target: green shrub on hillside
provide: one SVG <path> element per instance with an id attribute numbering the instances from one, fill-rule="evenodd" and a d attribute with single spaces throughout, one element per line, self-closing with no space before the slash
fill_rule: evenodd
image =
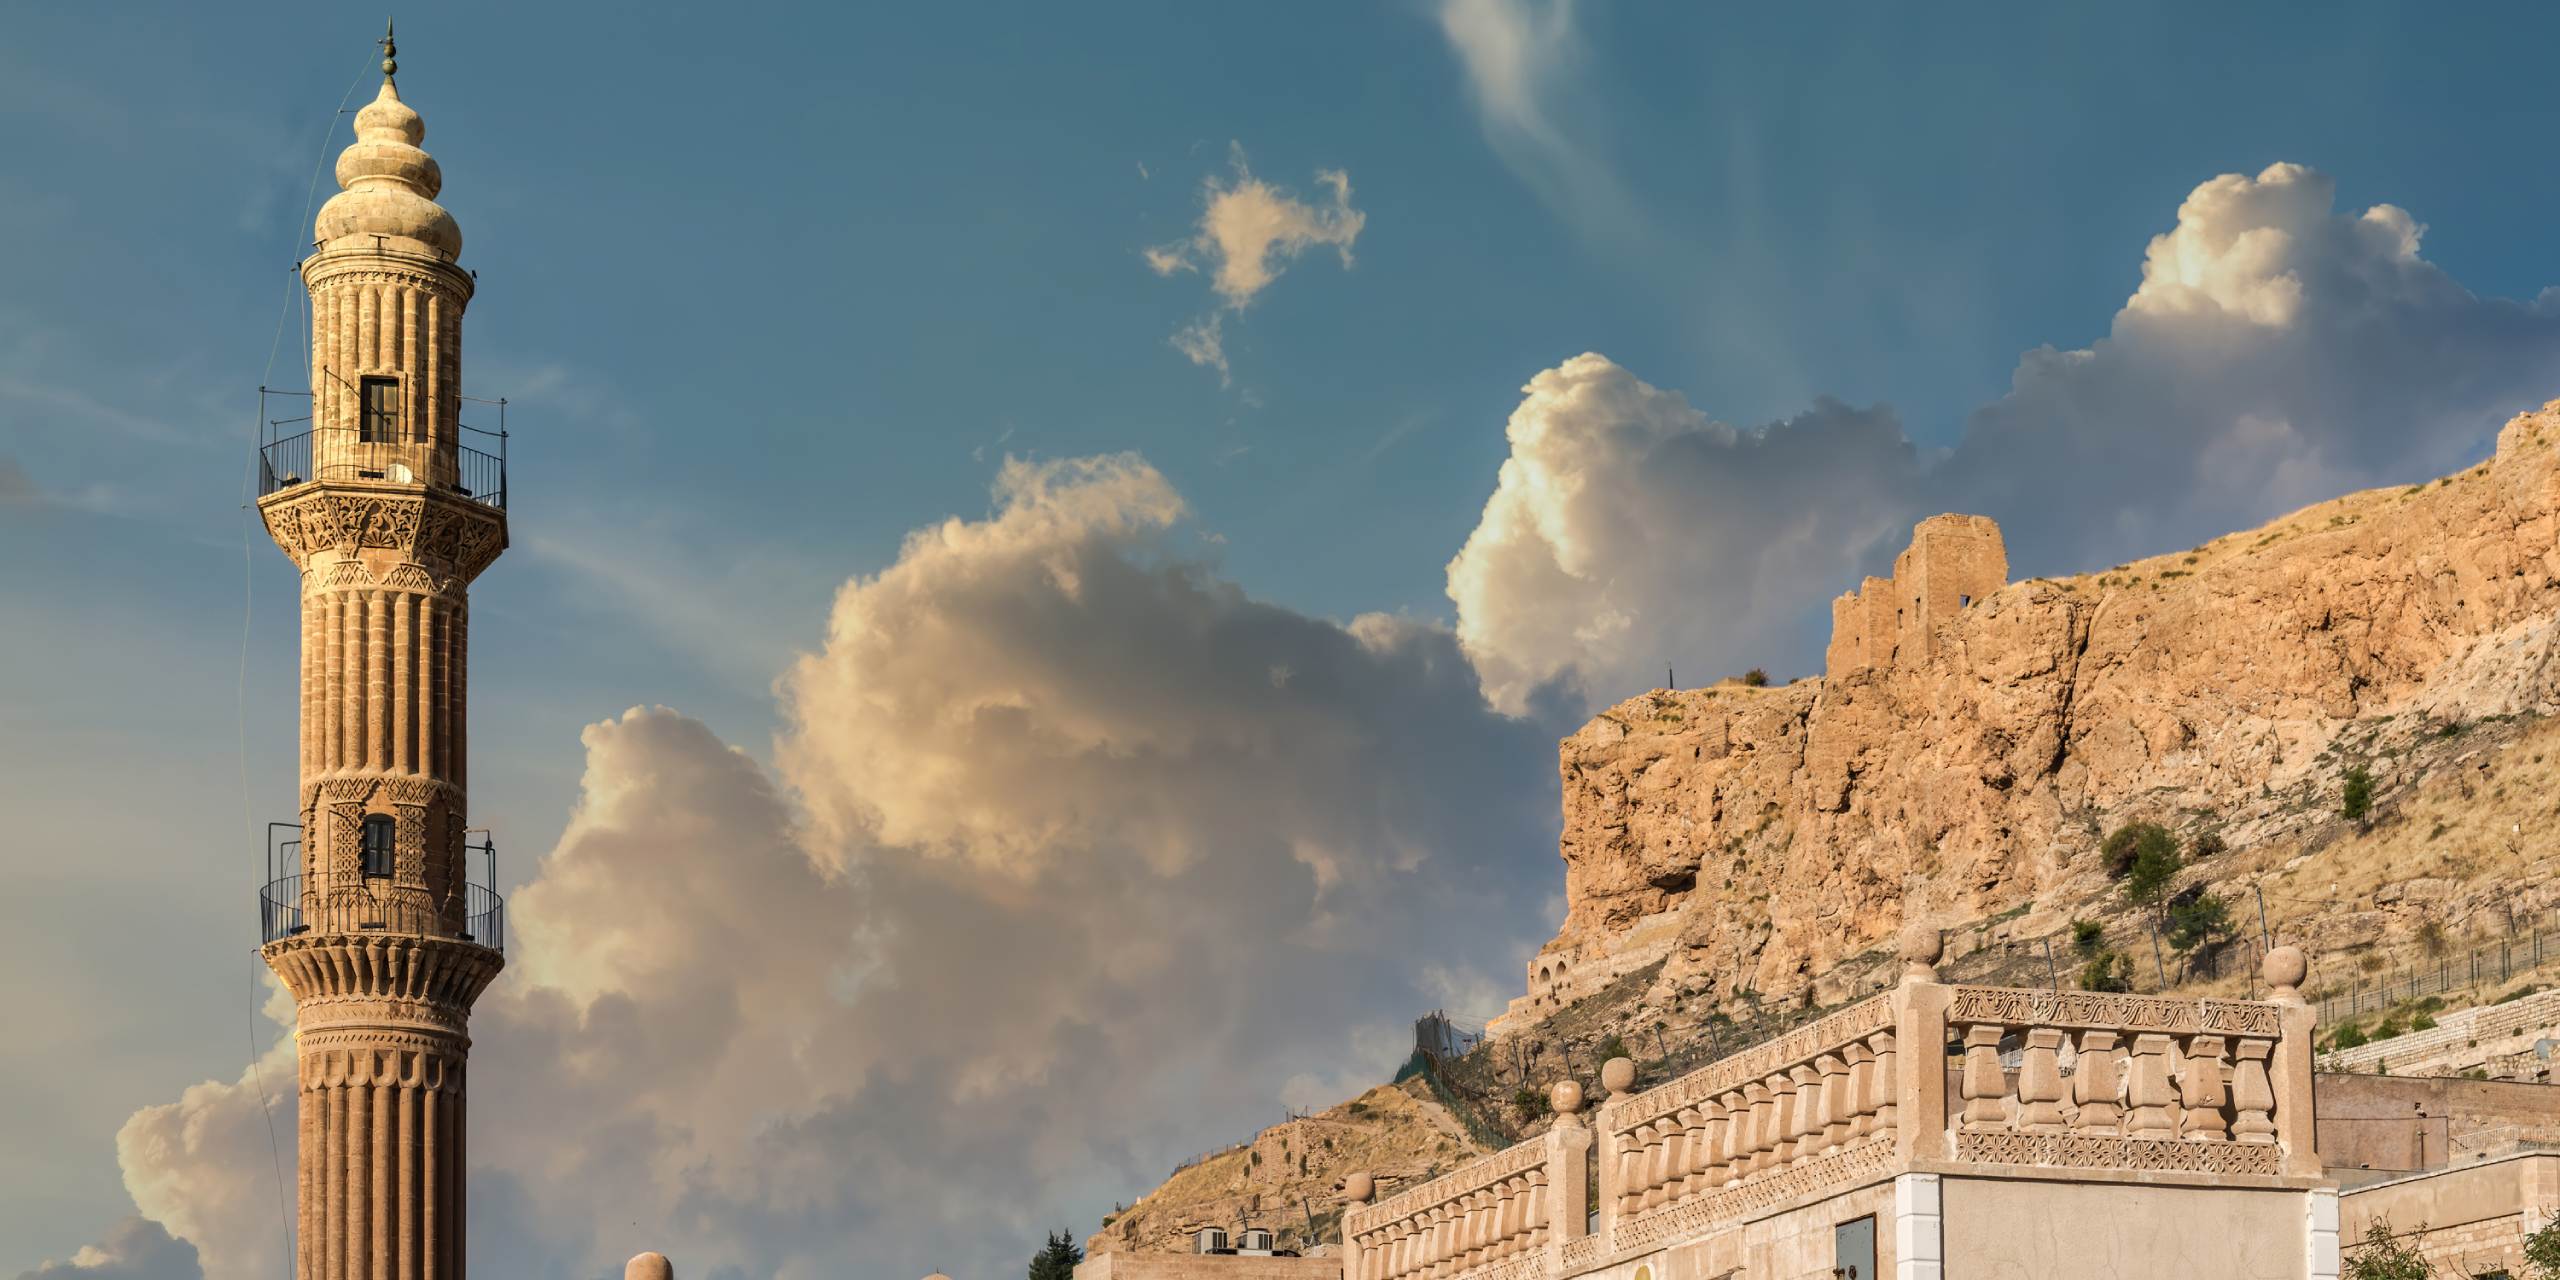
<path id="1" fill-rule="evenodd" d="M 2346 819 L 2361 824 L 2365 823 L 2371 812 L 2373 789 L 2373 780 L 2369 769 L 2360 764 L 2349 769 L 2345 775 L 2342 791 L 2341 812 Z"/>
<path id="2" fill-rule="evenodd" d="M 2101 847 L 2103 863 L 2110 877 L 2121 880 L 2132 872 L 2146 851 L 2158 856 L 2162 851 L 2174 858 L 2177 849 L 2175 837 L 2164 827 L 2151 822 L 2132 822 L 2121 826 L 2104 838 Z"/>
<path id="3" fill-rule="evenodd" d="M 2100 921 L 2084 920 L 2073 921 L 2071 946 L 2074 952 L 2085 960 L 2096 958 L 2104 949 L 2104 927 Z"/>
<path id="4" fill-rule="evenodd" d="M 2202 893 L 2189 900 L 2172 903 L 2167 909 L 2167 937 L 2173 949 L 2184 955 L 2230 934 L 2228 903 L 2212 893 Z"/>
<path id="5" fill-rule="evenodd" d="M 2111 868 L 2122 867 L 2118 874 L 2125 899 L 2136 905 L 2157 911 L 2168 895 L 2171 884 L 2183 864 L 2175 837 L 2164 828 L 2152 823 L 2134 823 L 2120 829 L 2108 838 L 2105 851 Z"/>
<path id="6" fill-rule="evenodd" d="M 2132 987 L 2130 958 L 2122 953 L 2110 950 L 2102 950 L 2082 967 L 2078 976 L 2078 985 L 2083 990 L 2097 992 L 2129 992 Z"/>

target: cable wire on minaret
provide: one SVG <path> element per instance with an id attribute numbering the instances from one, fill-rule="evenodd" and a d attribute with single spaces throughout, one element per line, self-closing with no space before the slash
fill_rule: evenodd
<path id="1" fill-rule="evenodd" d="M 243 524 L 243 618 L 235 686 L 235 732 L 244 836 L 252 841 L 259 838 L 249 783 L 245 704 L 246 670 L 253 631 L 254 607 L 254 565 L 252 525 Z M 269 1141 L 285 1265 L 290 1276 L 297 1244 L 291 1207 L 285 1193 L 280 1142 L 274 1130 L 271 1095 L 265 1085 L 258 1031 L 264 1008 L 253 971 L 248 1011 L 250 1053 L 247 1068 L 261 1099 L 261 1116 Z M 362 69 L 347 87 L 336 109 L 316 140 L 317 157 L 294 233 L 298 245 L 302 228 L 309 225 L 319 179 L 329 162 L 328 138 L 366 75 Z M 270 349 L 260 380 L 262 388 L 272 380 L 282 336 L 299 300 L 307 311 L 307 294 L 298 287 L 298 280 L 287 283 Z M 263 403 L 259 417 L 253 420 L 241 489 L 241 510 L 249 511 L 257 477 L 256 451 L 263 425 Z"/>

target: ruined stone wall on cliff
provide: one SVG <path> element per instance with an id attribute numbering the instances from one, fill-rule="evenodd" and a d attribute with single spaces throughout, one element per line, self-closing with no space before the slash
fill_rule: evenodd
<path id="1" fill-rule="evenodd" d="M 1911 545 L 1896 562 L 1897 608 L 1902 610 L 1903 627 L 1897 642 L 1897 659 L 1932 657 L 1938 629 L 1975 601 L 1987 598 L 2008 583 L 2005 546 L 1997 523 L 1987 516 L 1946 514 L 1927 518 L 1915 527 Z"/>
<path id="2" fill-rule="evenodd" d="M 1568 918 L 1541 958 L 1551 984 L 1615 961 L 1622 941 L 1662 955 L 1661 989 L 1714 999 L 1745 987 L 1774 998 L 1804 992 L 1840 960 L 1890 940 L 1907 907 L 1952 921 L 1998 913 L 2068 885 L 2104 890 L 2093 849 L 2100 829 L 2131 818 L 2212 811 L 2235 846 L 2290 820 L 2268 797 L 2337 785 L 2326 753 L 2350 726 L 2406 726 L 2560 710 L 2560 466 L 2560 403 L 2508 425 L 2493 461 L 2433 483 L 2350 495 L 2204 546 L 2078 578 L 2028 581 L 1973 594 L 1990 571 L 1998 531 L 1948 530 L 1965 557 L 1943 572 L 1933 558 L 1920 570 L 1946 598 L 1974 597 L 1934 628 L 1935 651 L 1846 667 L 1784 687 L 1652 692 L 1610 707 L 1560 744 Z"/>
<path id="3" fill-rule="evenodd" d="M 1831 638 L 1826 654 L 1825 674 L 1837 675 L 1862 667 L 1891 665 L 1906 659 L 1924 659 L 1934 654 L 1936 631 L 1964 608 L 1995 593 L 2008 580 L 2005 546 L 1996 522 L 1984 515 L 1944 514 L 1919 522 L 1907 547 L 1896 557 L 1892 578 L 1867 577 L 1856 591 L 1834 599 Z"/>

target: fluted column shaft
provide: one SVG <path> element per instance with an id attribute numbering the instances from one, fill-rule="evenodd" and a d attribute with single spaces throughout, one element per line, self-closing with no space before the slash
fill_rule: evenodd
<path id="1" fill-rule="evenodd" d="M 464 1044 L 459 1039 L 340 1031 L 301 1054 L 300 1135 L 306 1158 L 301 1162 L 300 1211 L 304 1234 L 295 1274 L 303 1280 L 439 1280 L 460 1275 L 461 1161 Z"/>

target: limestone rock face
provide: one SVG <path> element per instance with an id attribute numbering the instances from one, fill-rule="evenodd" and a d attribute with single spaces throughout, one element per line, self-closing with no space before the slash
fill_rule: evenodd
<path id="1" fill-rule="evenodd" d="M 2560 706 L 2560 455 L 2560 401 L 2509 423 L 2490 462 L 2425 485 L 2353 494 L 2197 548 L 2082 577 L 2010 583 L 1948 616 L 1918 650 L 1778 688 L 1725 687 L 1638 695 L 1603 712 L 1560 744 L 1568 918 L 1530 969 L 1530 991 L 1513 1015 L 1577 998 L 1608 975 L 1663 958 L 1659 989 L 1715 998 L 1746 986 L 1769 997 L 1803 995 L 1842 959 L 1890 945 L 1909 908 L 1937 922 L 1976 919 L 2021 906 L 2076 879 L 2099 884 L 2098 833 L 2128 819 L 2210 824 L 2235 846 L 2298 825 L 2311 808 L 2334 815 L 2344 741 L 2369 754 L 2484 716 L 2547 713 Z"/>

